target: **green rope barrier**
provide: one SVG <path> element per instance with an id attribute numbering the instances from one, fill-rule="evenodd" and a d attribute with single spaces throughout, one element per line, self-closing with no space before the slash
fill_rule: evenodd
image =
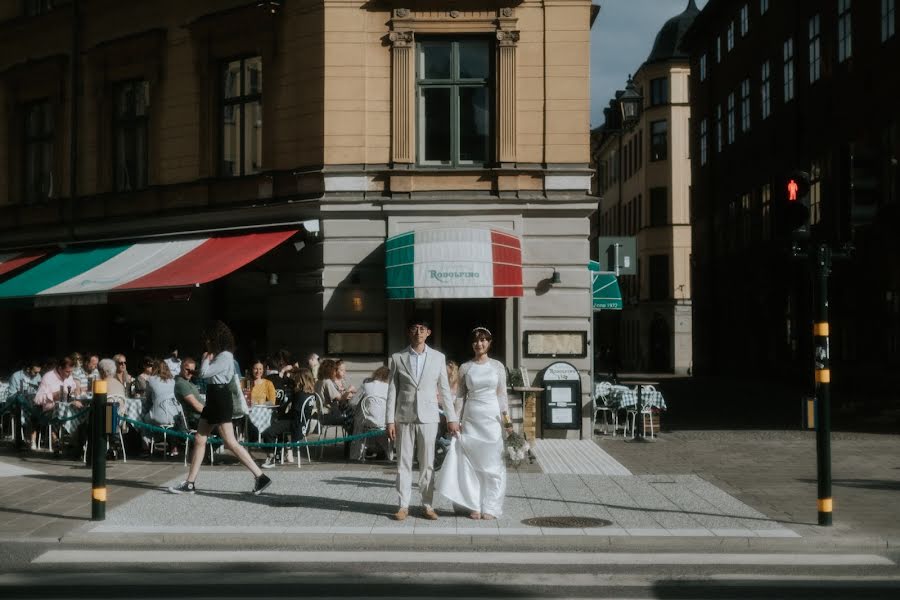
<path id="1" fill-rule="evenodd" d="M 308 441 L 303 441 L 284 443 L 240 442 L 241 446 L 253 448 L 295 448 L 312 446 L 333 445 L 385 434 L 385 429 L 377 429 L 360 434 L 324 440 Z M 138 428 L 164 434 L 182 439 L 194 440 L 196 435 L 176 430 L 163 428 L 158 426 L 123 417 L 124 421 Z M 216 436 L 208 436 L 207 443 L 223 443 L 222 439 Z"/>
<path id="2" fill-rule="evenodd" d="M 43 424 L 51 423 L 54 424 L 59 424 L 80 418 L 90 411 L 89 405 L 82 410 L 67 417 L 48 417 L 46 413 L 39 407 L 17 394 L 9 397 L 0 410 L 0 415 L 4 414 L 12 410 L 17 406 L 21 406 L 32 418 L 37 418 Z"/>

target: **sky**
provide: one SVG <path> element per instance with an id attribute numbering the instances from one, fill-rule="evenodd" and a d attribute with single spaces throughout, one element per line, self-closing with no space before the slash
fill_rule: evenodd
<path id="1" fill-rule="evenodd" d="M 629 74 L 634 73 L 649 55 L 656 35 L 664 23 L 671 17 L 681 13 L 688 6 L 688 0 L 593 0 L 602 7 L 591 33 L 591 128 L 597 127 L 603 123 L 603 110 L 618 89 L 624 89 Z M 702 9 L 708 0 L 696 0 L 697 7 Z"/>

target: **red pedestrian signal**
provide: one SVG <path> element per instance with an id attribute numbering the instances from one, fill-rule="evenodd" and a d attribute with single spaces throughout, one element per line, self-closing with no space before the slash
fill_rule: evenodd
<path id="1" fill-rule="evenodd" d="M 792 202 L 797 201 L 797 197 L 799 186 L 795 179 L 791 178 L 787 184 L 788 200 Z"/>

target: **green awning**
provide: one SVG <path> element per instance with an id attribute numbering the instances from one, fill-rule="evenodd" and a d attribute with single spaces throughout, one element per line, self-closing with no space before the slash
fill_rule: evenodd
<path id="1" fill-rule="evenodd" d="M 622 297 L 617 279 L 614 273 L 606 272 L 599 272 L 591 271 L 592 283 L 592 304 L 593 310 L 622 310 L 623 306 Z"/>

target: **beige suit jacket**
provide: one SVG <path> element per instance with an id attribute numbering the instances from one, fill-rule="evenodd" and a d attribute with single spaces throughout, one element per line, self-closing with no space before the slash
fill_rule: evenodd
<path id="1" fill-rule="evenodd" d="M 392 355 L 390 363 L 390 373 L 386 409 L 386 423 L 438 423 L 440 419 L 437 403 L 439 389 L 445 414 L 449 422 L 457 422 L 458 418 L 454 409 L 447 374 L 445 357 L 441 352 L 426 346 L 425 362 L 421 377 L 417 383 L 411 366 L 408 347 L 402 351 Z"/>

